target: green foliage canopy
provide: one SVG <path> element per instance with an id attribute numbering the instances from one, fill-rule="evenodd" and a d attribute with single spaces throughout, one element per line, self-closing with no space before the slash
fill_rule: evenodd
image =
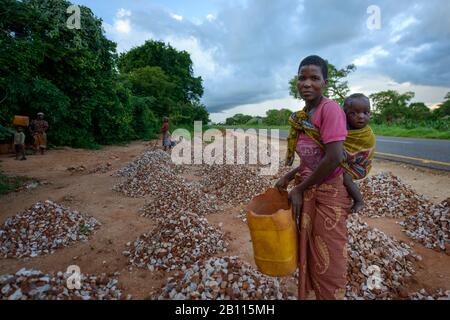
<path id="1" fill-rule="evenodd" d="M 279 110 L 275 109 L 271 109 L 266 112 L 266 116 L 264 120 L 264 123 L 268 125 L 288 125 L 289 123 L 288 121 L 290 116 L 292 113 L 292 111 L 287 109 L 283 109 Z"/>
<path id="2" fill-rule="evenodd" d="M 409 112 L 408 108 L 408 104 L 415 94 L 412 92 L 408 92 L 401 94 L 393 90 L 389 90 L 376 93 L 370 95 L 370 99 L 372 100 L 372 108 L 375 112 L 379 120 L 386 123 L 391 123 L 396 122 L 402 120 L 406 118 Z"/>
<path id="3" fill-rule="evenodd" d="M 50 143 L 57 145 L 66 145 L 78 147 L 94 147 L 99 144 L 111 144 L 137 138 L 149 138 L 159 131 L 160 119 L 163 115 L 173 116 L 172 122 L 189 123 L 195 120 L 209 121 L 209 114 L 200 101 L 203 92 L 202 79 L 194 76 L 190 54 L 184 51 L 180 52 L 162 42 L 150 41 L 117 57 L 116 44 L 105 37 L 101 22 L 88 7 L 81 6 L 81 29 L 69 29 L 66 24 L 70 15 L 66 11 L 71 3 L 64 0 L 0 0 L 0 123 L 10 127 L 14 115 L 24 115 L 34 118 L 39 111 L 43 111 L 50 126 L 48 134 Z"/>
<path id="4" fill-rule="evenodd" d="M 0 35 L 0 93 L 1 98 L 0 119 L 1 123 L 10 124 L 14 114 L 27 115 L 34 118 L 38 111 L 44 112 L 50 125 L 49 140 L 55 144 L 86 147 L 101 143 L 112 143 L 130 138 L 129 126 L 131 121 L 127 107 L 119 100 L 115 69 L 116 53 L 116 44 L 105 37 L 102 30 L 102 21 L 94 16 L 89 8 L 81 6 L 81 29 L 70 29 L 65 25 L 69 15 L 65 12 L 72 3 L 62 0 L 2 0 L 1 10 Z"/>
<path id="5" fill-rule="evenodd" d="M 225 124 L 228 125 L 241 125 L 245 124 L 251 120 L 252 118 L 252 116 L 239 113 L 240 114 L 236 114 L 232 117 L 226 119 Z"/>
<path id="6" fill-rule="evenodd" d="M 120 56 L 118 60 L 118 65 L 123 81 L 128 83 L 133 95 L 153 98 L 154 102 L 152 106 L 152 110 L 158 118 L 169 115 L 170 121 L 176 125 L 181 124 L 187 124 L 192 125 L 197 120 L 205 123 L 209 122 L 209 115 L 205 106 L 200 103 L 200 99 L 203 94 L 202 80 L 201 77 L 195 77 L 193 73 L 193 64 L 189 54 L 185 51 L 178 51 L 171 46 L 159 41 L 148 40 L 144 45 L 134 48 Z"/>

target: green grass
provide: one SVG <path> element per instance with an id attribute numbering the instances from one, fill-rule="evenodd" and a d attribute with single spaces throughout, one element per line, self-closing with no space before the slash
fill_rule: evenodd
<path id="1" fill-rule="evenodd" d="M 423 138 L 434 139 L 450 139 L 450 131 L 446 130 L 438 130 L 433 128 L 425 127 L 419 127 L 411 129 L 407 129 L 399 126 L 394 126 L 380 125 L 370 124 L 371 127 L 376 135 L 384 136 L 401 137 Z M 217 125 L 213 128 L 228 128 L 232 129 L 239 128 L 272 129 L 289 130 L 289 126 L 279 126 L 257 125 L 243 125 L 235 126 Z"/>
<path id="2" fill-rule="evenodd" d="M 8 176 L 4 174 L 4 173 L 0 171 L 0 195 L 15 191 L 24 185 L 24 183 L 30 180 L 33 180 L 29 177 L 19 176 Z"/>
<path id="3" fill-rule="evenodd" d="M 423 138 L 434 139 L 450 139 L 450 131 L 438 130 L 433 128 L 425 127 L 419 127 L 411 129 L 408 129 L 397 126 L 377 125 L 371 124 L 372 129 L 376 135 L 384 136 L 403 137 Z"/>
<path id="4" fill-rule="evenodd" d="M 210 127 L 219 129 L 223 128 L 228 129 L 234 129 L 239 128 L 246 129 L 250 128 L 261 129 L 274 129 L 285 130 L 289 130 L 290 126 L 288 125 L 282 126 L 270 125 L 266 125 L 260 124 L 262 125 L 236 125 L 232 126 L 222 125 L 215 125 Z"/>

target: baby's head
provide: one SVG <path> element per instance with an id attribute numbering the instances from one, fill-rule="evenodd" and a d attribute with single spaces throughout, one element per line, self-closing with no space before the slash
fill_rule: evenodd
<path id="1" fill-rule="evenodd" d="M 365 127 L 368 123 L 370 119 L 370 100 L 365 95 L 360 93 L 356 93 L 351 95 L 345 99 L 344 104 L 344 110 L 347 118 L 347 122 L 351 130 L 352 129 L 361 129 Z"/>

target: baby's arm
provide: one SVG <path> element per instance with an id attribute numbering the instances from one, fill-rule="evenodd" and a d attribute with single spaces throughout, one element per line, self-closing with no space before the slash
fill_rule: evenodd
<path id="1" fill-rule="evenodd" d="M 345 172 L 344 175 L 344 184 L 350 196 L 353 198 L 354 202 L 352 209 L 353 212 L 357 212 L 363 208 L 364 206 L 364 201 L 361 193 L 358 186 L 354 183 L 352 178 L 351 175 Z"/>

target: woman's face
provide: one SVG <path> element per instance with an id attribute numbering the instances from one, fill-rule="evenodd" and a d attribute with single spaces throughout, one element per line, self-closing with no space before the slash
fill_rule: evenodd
<path id="1" fill-rule="evenodd" d="M 314 101 L 322 95 L 323 90 L 327 84 L 327 80 L 323 78 L 322 72 L 320 67 L 315 65 L 307 65 L 302 67 L 299 71 L 298 78 L 297 87 L 301 97 L 307 102 Z"/>

